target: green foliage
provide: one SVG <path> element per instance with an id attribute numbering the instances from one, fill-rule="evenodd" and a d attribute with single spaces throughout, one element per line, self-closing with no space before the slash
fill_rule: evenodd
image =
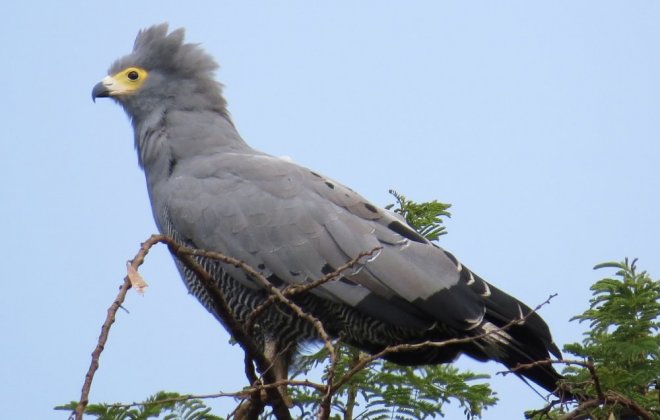
<path id="1" fill-rule="evenodd" d="M 122 405 L 112 404 L 92 404 L 87 406 L 85 410 L 86 415 L 96 416 L 97 420 L 144 420 L 149 419 L 176 420 L 224 420 L 220 417 L 210 414 L 211 408 L 207 407 L 201 399 L 195 399 L 181 400 L 184 396 L 177 393 L 161 391 L 152 396 L 136 407 L 127 407 Z M 74 401 L 66 405 L 55 407 L 56 410 L 74 411 L 78 403 Z"/>
<path id="2" fill-rule="evenodd" d="M 393 195 L 398 202 L 386 206 L 386 210 L 394 208 L 394 212 L 405 218 L 409 225 L 422 235 L 431 241 L 437 241 L 441 235 L 446 234 L 446 230 L 443 224 L 443 217 L 450 217 L 451 215 L 447 210 L 451 205 L 436 201 L 417 203 L 408 199 L 394 190 L 388 192 Z"/>
<path id="3" fill-rule="evenodd" d="M 333 401 L 333 419 L 392 419 L 419 420 L 443 416 L 442 405 L 453 400 L 458 403 L 468 418 L 476 418 L 481 416 L 484 409 L 495 404 L 497 399 L 486 383 L 469 383 L 489 378 L 487 375 L 480 375 L 469 372 L 461 372 L 451 365 L 438 365 L 419 367 L 404 367 L 382 360 L 376 360 L 369 366 L 358 373 L 343 387 L 337 393 Z M 291 389 L 291 395 L 302 418 L 306 418 L 317 411 L 320 397 L 316 391 L 296 387 Z M 344 344 L 338 344 L 338 362 L 335 372 L 335 378 L 339 378 L 346 374 L 364 354 Z M 327 350 L 323 348 L 317 352 L 300 357 L 297 361 L 298 370 L 295 374 L 307 376 L 313 368 L 323 364 L 327 359 Z M 326 364 L 324 375 L 324 380 L 328 373 Z"/>
<path id="4" fill-rule="evenodd" d="M 634 262 L 598 264 L 595 269 L 610 268 L 617 269 L 616 278 L 605 278 L 590 286 L 593 293 L 589 309 L 571 319 L 588 323 L 590 329 L 584 333 L 583 343 L 574 343 L 564 346 L 565 351 L 593 364 L 603 394 L 622 396 L 633 401 L 646 410 L 660 417 L 660 398 L 658 386 L 660 375 L 660 321 L 660 281 L 655 281 L 645 272 L 637 272 Z M 600 399 L 594 379 L 587 368 L 571 365 L 564 369 L 566 382 L 570 384 L 574 393 L 586 399 Z M 608 406 L 597 404 L 595 408 L 583 413 L 596 418 L 605 418 L 611 413 L 618 417 L 623 409 L 622 405 Z M 550 413 L 549 418 L 558 417 L 561 413 L 557 410 Z"/>

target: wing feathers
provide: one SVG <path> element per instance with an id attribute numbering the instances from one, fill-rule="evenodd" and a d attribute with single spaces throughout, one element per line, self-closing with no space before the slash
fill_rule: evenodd
<path id="1" fill-rule="evenodd" d="M 488 303 L 488 285 L 462 266 L 452 255 L 431 244 L 394 215 L 373 205 L 351 190 L 338 183 L 284 160 L 265 155 L 218 154 L 196 158 L 207 161 L 199 164 L 204 176 L 179 177 L 172 183 L 170 196 L 175 197 L 168 205 L 175 223 L 191 237 L 203 239 L 195 241 L 201 246 L 238 256 L 253 266 L 262 266 L 265 274 L 273 274 L 287 284 L 295 284 L 320 278 L 329 267 L 339 267 L 360 253 L 383 246 L 382 253 L 358 272 L 344 275 L 353 285 L 337 281 L 320 287 L 316 294 L 359 308 L 370 316 L 395 324 L 392 314 L 402 320 L 402 324 L 428 327 L 429 323 L 440 322 L 457 329 L 468 330 L 481 322 L 488 304 L 503 318 L 511 316 L 510 309 Z M 491 287 L 495 299 L 503 292 Z M 190 202 L 198 202 L 200 207 L 190 206 Z M 216 168 L 210 177 L 208 167 Z"/>

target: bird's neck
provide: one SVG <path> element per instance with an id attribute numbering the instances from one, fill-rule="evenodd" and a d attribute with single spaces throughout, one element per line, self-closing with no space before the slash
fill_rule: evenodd
<path id="1" fill-rule="evenodd" d="M 195 157 L 217 153 L 246 151 L 251 149 L 241 138 L 226 112 L 220 112 L 216 110 L 199 111 L 194 109 L 188 110 L 162 108 L 153 110 L 146 118 L 133 119 L 135 138 L 135 143 L 138 154 L 140 166 L 144 169 L 149 184 L 151 179 L 167 179 L 172 173 L 178 164 Z"/>

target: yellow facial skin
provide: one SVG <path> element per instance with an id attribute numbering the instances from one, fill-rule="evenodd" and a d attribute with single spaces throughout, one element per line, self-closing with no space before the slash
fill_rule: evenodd
<path id="1" fill-rule="evenodd" d="M 111 76 L 107 76 L 99 83 L 95 86 L 92 94 L 93 98 L 100 97 L 115 96 L 128 95 L 133 93 L 140 89 L 148 77 L 148 72 L 144 69 L 137 67 L 129 67 Z"/>

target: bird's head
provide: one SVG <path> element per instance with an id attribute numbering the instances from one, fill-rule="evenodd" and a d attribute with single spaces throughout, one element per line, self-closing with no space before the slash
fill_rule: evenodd
<path id="1" fill-rule="evenodd" d="M 178 29 L 168 33 L 168 25 L 164 23 L 140 31 L 135 40 L 133 52 L 115 61 L 110 68 L 107 76 L 92 89 L 92 99 L 109 97 L 120 103 L 132 118 L 139 118 L 157 109 L 168 107 L 180 109 L 214 109 L 224 112 L 225 102 L 221 95 L 221 85 L 214 80 L 213 73 L 218 66 L 214 59 L 196 44 L 184 43 L 184 29 Z"/>

